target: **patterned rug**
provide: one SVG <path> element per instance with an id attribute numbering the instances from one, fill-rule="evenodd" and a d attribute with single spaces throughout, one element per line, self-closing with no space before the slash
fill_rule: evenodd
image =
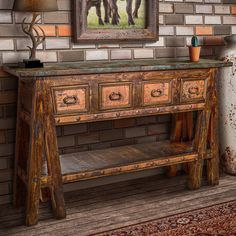
<path id="1" fill-rule="evenodd" d="M 236 236 L 236 201 L 233 201 L 225 203 L 180 214 L 164 218 L 154 220 L 113 230 L 97 234 L 95 236 Z"/>

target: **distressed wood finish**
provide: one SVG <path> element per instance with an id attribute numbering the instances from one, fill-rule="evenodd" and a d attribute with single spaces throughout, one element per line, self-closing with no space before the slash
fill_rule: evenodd
<path id="1" fill-rule="evenodd" d="M 29 152 L 27 168 L 28 169 L 26 177 L 27 196 L 26 203 L 26 225 L 35 225 L 38 221 L 38 215 L 40 192 L 41 187 L 40 183 L 42 166 L 43 150 L 44 149 L 43 144 L 44 117 L 43 114 L 43 81 L 37 81 L 34 85 L 33 94 L 34 94 L 32 102 L 32 111 L 30 127 L 30 135 Z"/>
<path id="2" fill-rule="evenodd" d="M 181 96 L 181 101 L 184 102 L 192 102 L 193 100 L 200 101 L 198 100 L 203 101 L 205 100 L 206 88 L 207 83 L 206 83 L 204 79 L 197 79 L 199 80 L 193 79 L 188 79 L 190 80 L 183 79 L 182 82 L 181 87 L 182 85 Z"/>
<path id="3" fill-rule="evenodd" d="M 52 89 L 53 93 L 54 103 L 55 107 L 54 108 L 57 114 L 67 113 L 72 113 L 79 112 L 77 113 L 85 112 L 89 111 L 90 104 L 89 97 L 89 89 L 88 85 L 79 85 L 77 86 L 69 86 L 54 88 Z"/>
<path id="4" fill-rule="evenodd" d="M 176 164 L 188 163 L 188 189 L 196 189 L 201 186 L 202 170 L 202 161 L 207 158 L 207 174 L 209 184 L 216 185 L 219 181 L 217 127 L 217 98 L 215 82 L 215 74 L 216 70 L 211 67 L 220 67 L 224 65 L 217 61 L 211 61 L 207 69 L 205 64 L 201 64 L 203 69 L 194 69 L 196 64 L 189 63 L 186 70 L 186 62 L 178 65 L 179 70 L 175 70 L 178 64 L 173 63 L 172 70 L 162 70 L 170 64 L 156 67 L 155 61 L 148 62 L 136 62 L 132 65 L 121 68 L 122 62 L 112 63 L 110 69 L 103 64 L 86 67 L 83 63 L 79 69 L 73 69 L 64 67 L 57 70 L 53 66 L 51 71 L 47 69 L 25 70 L 13 67 L 4 67 L 7 71 L 19 77 L 18 111 L 17 126 L 16 155 L 14 181 L 14 206 L 20 206 L 26 203 L 26 225 L 36 224 L 38 220 L 38 210 L 40 200 L 51 200 L 53 212 L 56 218 L 64 218 L 66 214 L 62 184 L 83 180 L 165 166 L 169 166 L 169 176 L 176 176 Z M 132 117 L 158 115 L 159 114 L 173 114 L 170 141 L 146 144 L 140 144 L 103 150 L 70 154 L 59 157 L 55 127 L 60 125 L 109 120 Z M 193 112 L 198 112 L 197 122 L 194 133 Z M 32 98 L 30 102 L 25 97 Z M 155 71 L 158 67 L 161 71 Z M 87 73 L 81 74 L 81 70 Z"/>
<path id="5" fill-rule="evenodd" d="M 210 129 L 209 132 L 210 134 L 208 142 L 210 147 L 212 151 L 212 158 L 208 161 L 207 162 L 207 175 L 209 184 L 214 185 L 220 184 L 219 183 L 219 159 L 218 134 L 218 106 L 217 93 L 217 89 L 216 82 L 214 78 L 216 73 L 215 69 L 212 73 L 212 79 L 211 77 L 212 82 L 212 86 L 211 91 L 212 91 L 211 98 L 211 117 L 209 125 L 210 125 Z"/>
<path id="6" fill-rule="evenodd" d="M 132 88 L 133 90 L 132 83 L 119 83 L 113 84 L 101 83 L 103 84 L 99 84 L 99 108 L 102 110 L 116 109 L 120 109 L 124 108 L 131 107 L 133 103 Z"/>
<path id="7" fill-rule="evenodd" d="M 157 105 L 161 105 L 167 103 L 171 103 L 172 99 L 172 93 L 171 95 L 172 86 L 171 82 L 167 81 L 154 81 L 150 82 L 144 82 L 142 85 L 142 96 L 143 104 L 144 106 Z"/>

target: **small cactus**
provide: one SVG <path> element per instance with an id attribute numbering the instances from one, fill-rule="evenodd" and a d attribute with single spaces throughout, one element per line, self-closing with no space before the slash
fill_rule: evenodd
<path id="1" fill-rule="evenodd" d="M 192 47 L 198 47 L 199 46 L 198 37 L 197 36 L 193 36 L 191 41 Z"/>

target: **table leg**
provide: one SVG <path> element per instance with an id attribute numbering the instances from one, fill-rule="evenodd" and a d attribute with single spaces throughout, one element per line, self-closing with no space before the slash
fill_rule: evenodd
<path id="1" fill-rule="evenodd" d="M 30 226 L 38 223 L 38 218 L 39 205 L 40 191 L 40 187 L 42 163 L 43 149 L 43 102 L 42 86 L 43 86 L 41 81 L 36 81 L 35 85 L 35 89 L 32 104 L 31 118 L 30 131 L 30 144 L 28 165 L 27 182 L 27 190 L 26 213 L 26 225 Z"/>
<path id="2" fill-rule="evenodd" d="M 207 159 L 207 175 L 208 183 L 211 185 L 218 185 L 219 183 L 219 149 L 218 144 L 219 146 L 218 133 L 218 109 L 217 98 L 216 81 L 214 80 L 213 88 L 212 103 L 212 109 L 210 125 L 210 138 L 209 142 L 211 151 L 211 159 Z"/>
<path id="3" fill-rule="evenodd" d="M 198 112 L 198 116 L 197 121 L 195 135 L 194 144 L 193 144 L 199 155 L 197 160 L 195 162 L 189 163 L 188 168 L 189 166 L 188 186 L 188 188 L 192 190 L 200 188 L 202 180 L 202 173 L 203 157 L 205 148 L 206 138 L 206 125 L 207 115 L 205 110 Z"/>
<path id="4" fill-rule="evenodd" d="M 53 103 L 52 99 L 50 95 L 50 89 L 45 82 L 44 91 L 44 100 L 43 98 L 44 115 L 45 121 L 44 119 L 45 131 L 44 135 L 45 145 L 45 150 L 47 159 L 48 169 L 48 175 L 51 176 L 51 186 L 49 187 L 50 191 L 52 206 L 54 214 L 57 219 L 61 219 L 66 217 L 66 213 L 64 197 L 63 188 L 62 175 L 58 150 L 55 121 L 53 114 Z"/>
<path id="5" fill-rule="evenodd" d="M 18 95 L 17 116 L 16 134 L 15 155 L 14 173 L 13 184 L 13 204 L 15 208 L 19 207 L 24 206 L 26 197 L 26 187 L 24 183 L 20 177 L 19 178 L 20 167 L 21 169 L 20 164 L 24 162 L 26 163 L 27 159 L 26 153 L 24 150 L 24 145 L 27 146 L 27 138 L 25 134 L 26 132 L 23 122 L 20 117 L 21 105 L 21 93 L 22 87 L 20 81 L 18 83 Z"/>
<path id="6" fill-rule="evenodd" d="M 172 115 L 172 120 L 171 129 L 170 140 L 174 142 L 180 142 L 181 140 L 182 133 L 183 117 L 183 113 L 177 113 Z M 177 165 L 172 165 L 167 167 L 167 176 L 170 177 L 175 177 L 177 174 Z"/>

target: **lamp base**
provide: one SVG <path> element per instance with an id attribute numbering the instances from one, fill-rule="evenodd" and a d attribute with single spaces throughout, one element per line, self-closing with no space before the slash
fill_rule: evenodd
<path id="1" fill-rule="evenodd" d="M 26 60 L 22 60 L 24 61 L 20 63 L 20 67 L 27 68 L 43 68 L 44 66 L 42 62 L 40 60 L 36 59 L 24 59 Z"/>

